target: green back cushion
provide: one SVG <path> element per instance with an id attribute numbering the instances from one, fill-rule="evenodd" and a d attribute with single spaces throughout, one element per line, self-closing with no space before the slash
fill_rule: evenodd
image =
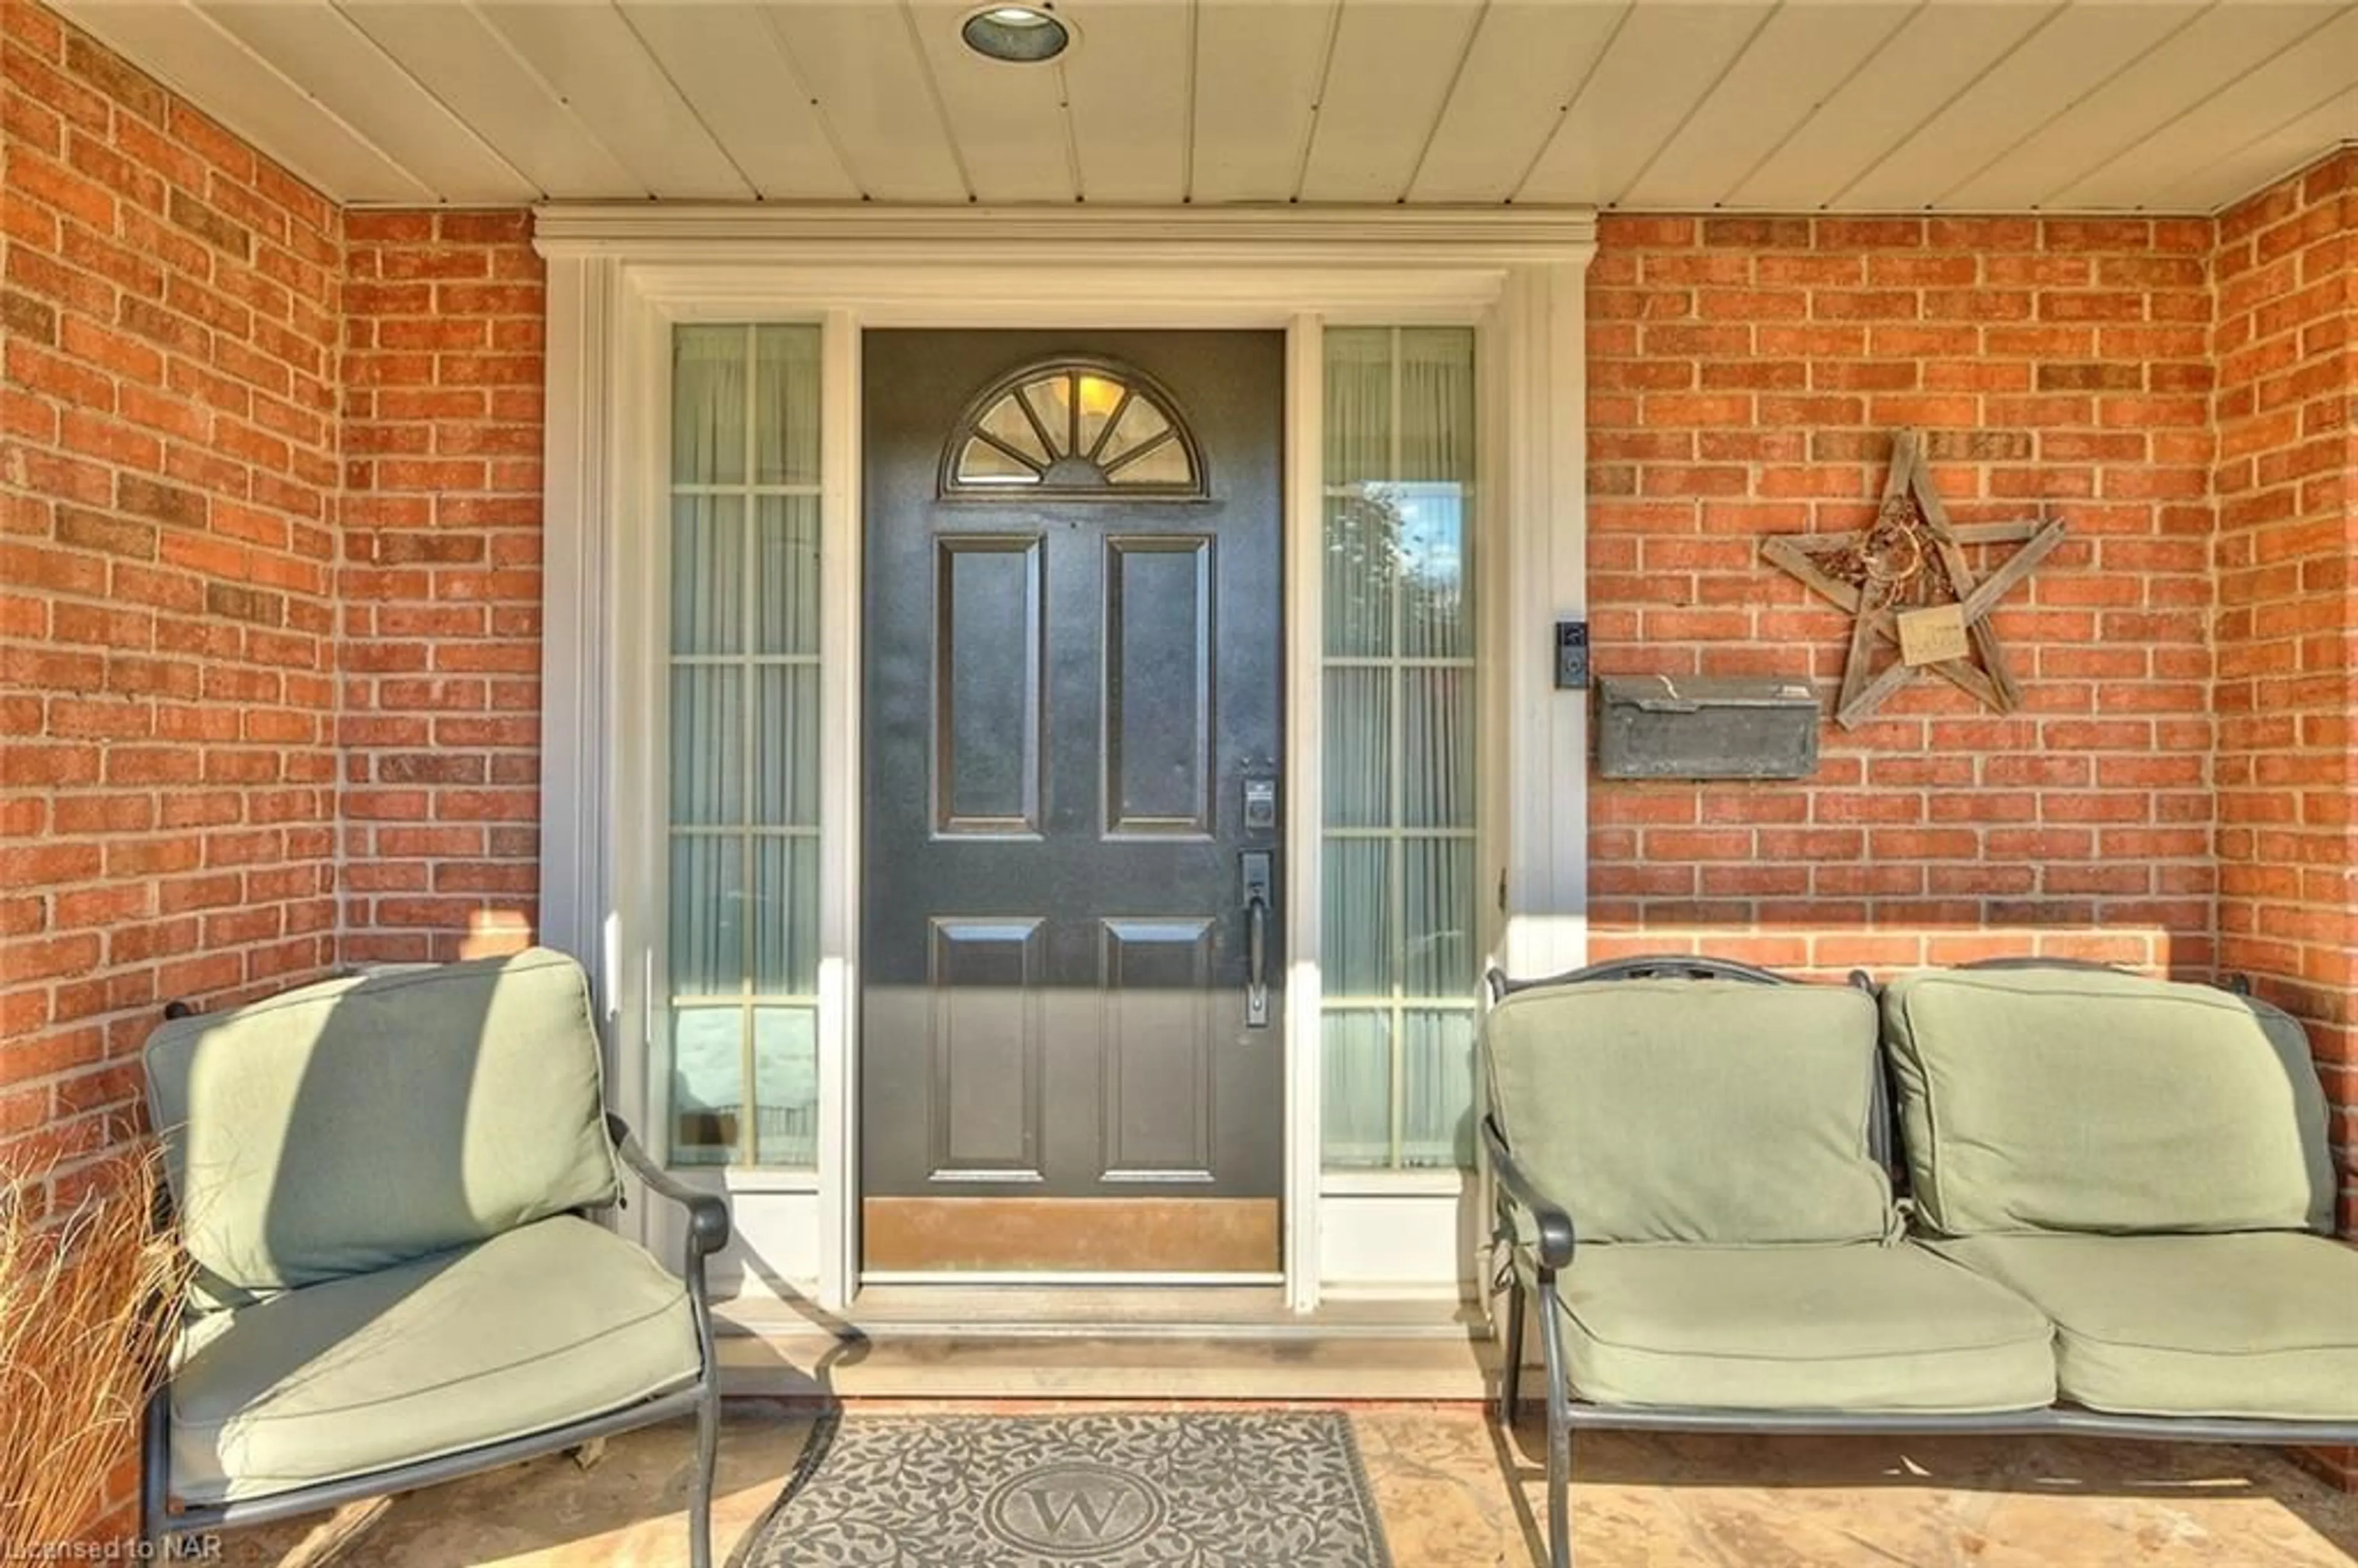
<path id="1" fill-rule="evenodd" d="M 1891 1213 L 1891 1188 L 1868 1148 L 1877 1048 L 1875 1002 L 1855 988 L 1673 979 L 1590 982 L 1514 993 L 1489 1012 L 1482 1035 L 1490 1109 L 1518 1162 L 1549 1196 L 1570 1211 L 1579 1238 L 1595 1241 L 1679 1241 L 1732 1245 L 1861 1240 L 1883 1236 Z"/>
<path id="2" fill-rule="evenodd" d="M 617 1178 L 602 1120 L 600 1051 L 584 973 L 569 957 L 540 948 L 508 957 L 319 984 L 220 1014 L 167 1022 L 145 1049 L 150 1111 L 166 1144 L 168 1180 L 200 1275 L 199 1303 L 222 1305 L 271 1291 L 358 1273 L 471 1242 L 573 1207 L 611 1201 Z"/>
<path id="3" fill-rule="evenodd" d="M 1885 989 L 1885 1021 L 1916 1201 L 1927 1223 L 1947 1236 L 2047 1230 L 2121 1233 L 2331 1228 L 2333 1191 L 2324 1098 L 2302 1029 L 2280 1010 L 2211 988 L 2108 972 L 2035 969 L 1912 973 Z"/>

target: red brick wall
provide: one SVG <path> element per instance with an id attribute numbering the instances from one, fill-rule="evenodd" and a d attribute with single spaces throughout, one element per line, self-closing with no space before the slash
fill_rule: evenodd
<path id="1" fill-rule="evenodd" d="M 1596 783 L 1591 795 L 1595 954 L 1693 946 L 1819 971 L 1942 963 L 2002 952 L 2064 953 L 2206 973 L 2212 957 L 2209 569 L 2210 222 L 1605 217 L 1589 283 L 1590 601 L 1598 671 L 1809 676 L 1830 698 L 1841 677 L 1850 620 L 1759 557 L 1765 535 L 1851 528 L 1874 513 L 1893 427 L 1926 430 L 1938 489 L 1956 522 L 2060 515 L 2071 535 L 1994 618 L 2025 697 L 2019 712 L 2000 717 L 1944 683 L 1922 676 L 1854 732 L 1827 726 L 1818 774 L 1796 783 Z"/>
<path id="2" fill-rule="evenodd" d="M 2358 1232 L 2358 1189 L 2351 1147 L 2358 1139 L 2358 765 L 2353 725 L 2358 699 L 2358 461 L 2351 412 L 2358 388 L 2358 152 L 2345 151 L 2234 208 L 2219 222 L 2216 416 L 2219 439 L 2216 621 L 2221 966 L 2253 975 L 2257 990 L 2303 1017 L 2339 1108 L 2345 1232 Z"/>
<path id="3" fill-rule="evenodd" d="M 38 6 L 0 5 L 5 149 L 0 170 L 0 319 L 6 340 L 0 393 L 0 1151 L 16 1157 L 94 1149 L 137 1098 L 131 1057 L 168 998 L 192 997 L 210 1006 L 321 974 L 335 959 L 332 547 L 338 481 L 334 397 L 342 218 L 323 198 Z"/>
<path id="4" fill-rule="evenodd" d="M 338 488 L 335 388 L 342 216 L 319 195 L 40 7 L 11 2 L 0 10 L 0 1165 L 56 1172 L 47 1197 L 70 1203 L 83 1156 L 122 1138 L 139 1117 L 135 1052 L 169 998 L 211 1008 L 322 975 L 336 960 L 333 546 Z M 137 1471 L 126 1437 L 124 1459 L 95 1482 L 103 1537 L 128 1531 Z"/>
<path id="5" fill-rule="evenodd" d="M 525 213 L 352 212 L 347 221 L 344 538 L 342 542 L 345 957 L 351 961 L 442 959 L 525 941 L 536 911 L 544 283 Z"/>

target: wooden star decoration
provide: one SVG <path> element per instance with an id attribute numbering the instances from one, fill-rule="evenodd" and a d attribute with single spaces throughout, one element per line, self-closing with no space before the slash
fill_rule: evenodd
<path id="1" fill-rule="evenodd" d="M 2018 708 L 2021 697 L 1989 616 L 2002 598 L 2059 545 L 2065 532 L 2061 520 L 2028 519 L 1958 526 L 1952 524 L 1930 478 L 1918 431 L 1895 432 L 1891 462 L 1876 518 L 1863 528 L 1841 535 L 1802 534 L 1765 539 L 1762 555 L 1821 596 L 1854 614 L 1853 627 L 1835 718 L 1845 729 L 1855 728 L 1922 669 L 1929 669 L 2002 714 Z M 1985 579 L 1976 579 L 1963 546 L 2008 543 L 2021 546 Z M 1877 667 L 1887 643 L 1898 653 Z"/>

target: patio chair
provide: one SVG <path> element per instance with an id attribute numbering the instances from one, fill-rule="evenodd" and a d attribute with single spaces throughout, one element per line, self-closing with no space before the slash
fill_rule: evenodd
<path id="1" fill-rule="evenodd" d="M 1548 1561 L 1569 1568 L 1571 1438 L 1575 1427 L 1663 1432 L 2077 1433 L 2158 1441 L 2334 1444 L 2358 1440 L 2358 1254 L 2335 1240 L 2326 1099 L 2300 1025 L 2267 1004 L 2090 965 L 2013 959 L 1901 976 L 1887 987 L 1809 985 L 1724 959 L 1632 958 L 1520 985 L 1497 974 L 1480 1046 L 1485 1076 L 1484 1149 L 1510 1247 L 1500 1414 L 1510 1422 L 1518 1401 L 1527 1299 L 1536 1296 L 1548 1383 Z M 1893 1169 L 1907 1171 L 1909 1199 L 1894 1200 Z"/>
<path id="2" fill-rule="evenodd" d="M 265 1520 L 426 1486 L 685 1414 L 698 1422 L 689 1501 L 691 1563 L 708 1568 L 719 1402 L 704 1260 L 727 1243 L 730 1223 L 721 1199 L 685 1188 L 654 1165 L 602 1103 L 600 1045 L 582 969 L 564 954 L 537 949 L 504 957 L 317 984 L 215 1016 L 178 1017 L 157 1029 L 145 1050 L 149 1112 L 165 1142 L 169 1192 L 198 1273 L 181 1312 L 172 1378 L 146 1411 L 141 1530 L 160 1560 L 168 1537 Z M 687 1208 L 680 1276 L 586 1214 L 624 1203 L 617 1159 L 652 1192 Z"/>

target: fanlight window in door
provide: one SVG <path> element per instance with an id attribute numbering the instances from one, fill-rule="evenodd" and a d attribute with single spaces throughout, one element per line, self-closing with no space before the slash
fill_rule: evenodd
<path id="1" fill-rule="evenodd" d="M 1027 368 L 995 384 L 975 401 L 953 435 L 943 464 L 942 489 L 945 494 L 1098 494 L 1193 496 L 1204 493 L 1203 467 L 1194 439 L 1168 397 L 1136 371 L 1102 360 L 1060 360 Z"/>

